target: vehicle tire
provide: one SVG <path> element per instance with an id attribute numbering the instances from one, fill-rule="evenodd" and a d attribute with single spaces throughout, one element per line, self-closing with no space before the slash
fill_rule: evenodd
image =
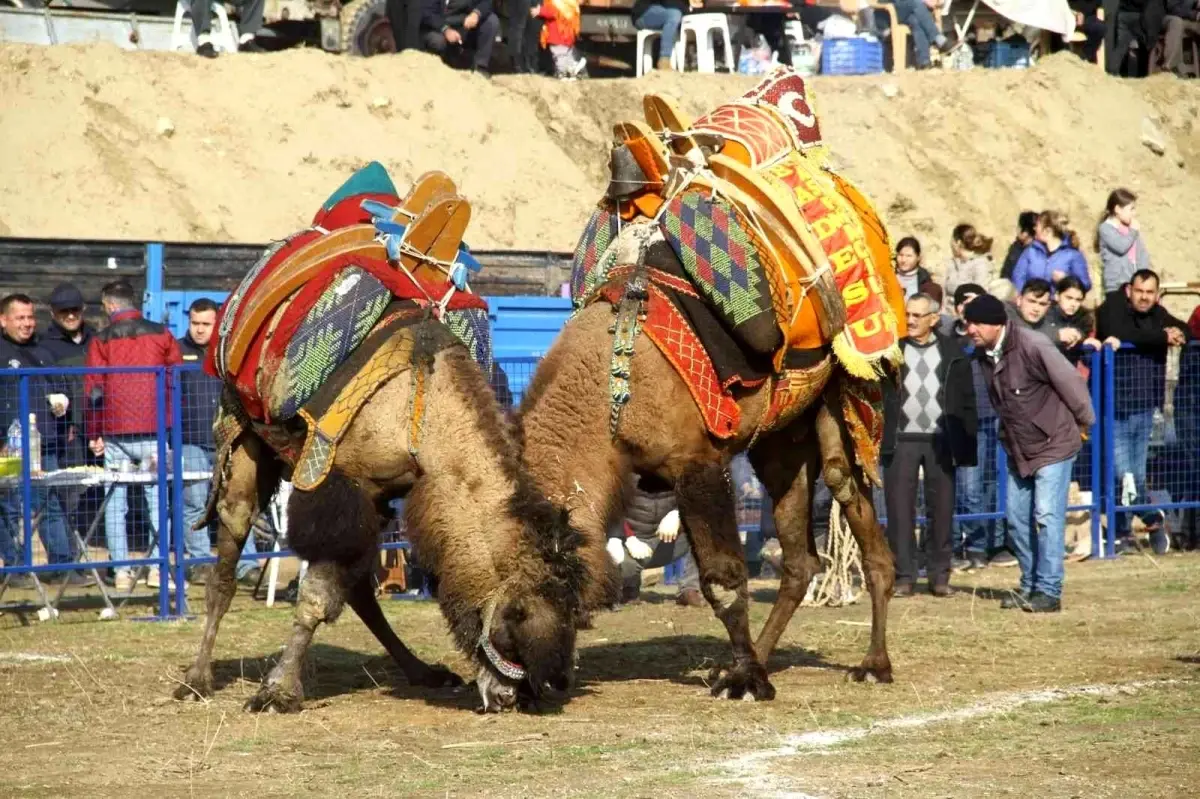
<path id="1" fill-rule="evenodd" d="M 366 56 L 396 52 L 396 43 L 386 11 L 386 0 L 354 0 L 342 8 L 339 17 L 341 25 L 341 37 L 343 52 L 351 55 Z"/>

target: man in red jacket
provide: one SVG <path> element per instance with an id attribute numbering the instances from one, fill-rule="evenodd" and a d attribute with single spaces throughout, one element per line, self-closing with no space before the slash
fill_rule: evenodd
<path id="1" fill-rule="evenodd" d="M 158 420 L 157 416 L 156 377 L 153 372 L 90 374 L 85 377 L 84 394 L 88 404 L 86 427 L 90 449 L 98 456 L 103 456 L 105 468 L 114 471 L 151 471 L 156 469 Z M 135 307 L 136 295 L 129 282 L 122 280 L 107 284 L 102 291 L 102 303 L 110 324 L 94 336 L 89 345 L 85 362 L 86 367 L 167 367 L 181 365 L 182 359 L 177 342 L 163 325 L 147 321 Z M 129 558 L 125 518 L 127 507 L 125 486 L 116 486 L 105 509 L 106 542 L 111 561 L 123 561 Z M 157 541 L 158 507 L 158 485 L 149 482 L 144 488 L 153 540 Z M 132 570 L 127 567 L 117 567 L 115 585 L 119 593 L 130 593 L 134 584 Z M 157 584 L 157 570 L 152 570 L 148 583 Z M 157 548 L 152 543 L 151 556 Z M 170 407 L 169 396 L 164 405 Z"/>

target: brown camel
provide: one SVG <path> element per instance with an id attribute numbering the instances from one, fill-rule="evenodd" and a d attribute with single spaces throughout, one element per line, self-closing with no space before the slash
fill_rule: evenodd
<path id="1" fill-rule="evenodd" d="M 301 676 L 304 655 L 319 623 L 335 621 L 347 601 L 404 672 L 410 684 L 432 687 L 460 685 L 462 681 L 445 667 L 423 663 L 391 630 L 377 602 L 372 582 L 383 515 L 390 500 L 407 494 L 406 521 L 421 563 L 438 577 L 438 600 L 459 649 L 479 666 L 478 685 L 486 710 L 514 706 L 521 690 L 536 697 L 545 684 L 565 690 L 573 669 L 575 613 L 582 570 L 576 551 L 579 536 L 566 522 L 565 513 L 551 506 L 523 473 L 514 455 L 515 447 L 483 374 L 461 346 L 437 354 L 429 379 L 421 447 L 415 459 L 408 452 L 408 424 L 395 410 L 409 407 L 410 382 L 405 374 L 385 384 L 361 410 L 338 448 L 334 470 L 315 492 L 294 491 L 289 506 L 289 542 L 311 565 L 301 587 L 290 641 L 258 693 L 245 704 L 248 711 L 298 711 L 303 698 Z M 251 524 L 277 487 L 283 466 L 261 437 L 245 430 L 236 441 L 215 501 L 219 522 L 219 560 L 206 587 L 206 624 L 197 657 L 175 697 L 210 696 L 213 692 L 211 658 L 218 627 L 235 590 L 235 566 Z M 483 653 L 489 642 L 495 653 Z"/>
<path id="2" fill-rule="evenodd" d="M 750 444 L 769 399 L 767 390 L 753 390 L 738 399 L 742 420 L 736 435 L 722 442 L 711 437 L 684 382 L 653 342 L 642 336 L 636 340 L 630 370 L 630 400 L 622 410 L 616 436 L 609 433 L 613 306 L 599 302 L 580 311 L 566 326 L 538 368 L 520 411 L 525 466 L 552 502 L 564 504 L 584 536 L 583 558 L 590 576 L 583 593 L 586 608 L 609 604 L 612 565 L 604 548 L 609 521 L 622 511 L 625 485 L 630 472 L 654 474 L 675 486 L 680 515 L 700 572 L 702 592 L 730 634 L 734 664 L 711 686 L 714 697 L 772 699 L 775 692 L 767 676 L 766 662 L 820 567 L 809 513 L 819 468 L 833 496 L 841 503 L 861 550 L 873 613 L 871 644 L 861 665 L 850 673 L 855 680 L 893 680 L 886 644 L 887 607 L 894 581 L 893 558 L 875 517 L 867 475 L 848 453 L 854 452 L 836 400 L 840 381 L 849 379 L 836 365 L 831 369 L 815 369 L 814 402 L 790 424 Z M 746 450 L 772 501 L 784 561 L 777 600 L 757 641 L 751 639 L 748 614 L 747 571 L 738 534 L 727 467 L 734 454 Z"/>
<path id="3" fill-rule="evenodd" d="M 206 587 L 207 619 L 198 653 L 176 697 L 212 695 L 212 652 L 220 622 L 235 590 L 235 565 L 252 523 L 284 478 L 295 484 L 289 503 L 288 543 L 311 567 L 301 585 L 291 639 L 247 710 L 296 711 L 302 704 L 301 672 L 305 654 L 319 623 L 335 621 L 347 601 L 415 686 L 461 685 L 460 677 L 413 654 L 390 629 L 372 586 L 382 524 L 390 500 L 407 496 L 406 523 L 418 561 L 438 579 L 438 600 L 459 650 L 478 667 L 476 680 L 485 711 L 513 707 L 521 696 L 537 699 L 546 685 L 565 690 L 574 670 L 575 630 L 583 568 L 578 551 L 580 540 L 565 511 L 550 504 L 523 471 L 510 433 L 479 363 L 490 363 L 490 340 L 478 327 L 486 322 L 486 305 L 466 291 L 466 270 L 479 268 L 460 243 L 471 212 L 444 173 L 425 173 L 402 200 L 383 167 L 374 162 L 358 172 L 322 206 L 310 228 L 270 247 L 226 304 L 205 367 L 226 383 L 214 429 L 218 455 L 208 513 L 219 520 L 218 563 Z"/>

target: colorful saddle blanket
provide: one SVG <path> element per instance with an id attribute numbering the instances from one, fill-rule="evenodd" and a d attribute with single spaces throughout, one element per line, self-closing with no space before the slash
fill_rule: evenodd
<path id="1" fill-rule="evenodd" d="M 574 283 L 582 306 L 589 290 L 604 283 L 606 270 L 614 266 L 617 234 L 624 222 L 656 224 L 700 289 L 744 346 L 758 353 L 770 353 L 778 370 L 788 349 L 832 346 L 844 369 L 867 380 L 881 376 L 885 363 L 897 363 L 904 326 L 902 293 L 892 271 L 887 233 L 870 204 L 850 182 L 828 169 L 819 123 L 803 78 L 782 67 L 741 98 L 725 104 L 691 123 L 666 99 L 652 95 L 645 97 L 647 123 L 622 123 L 615 128 L 614 182 L 579 242 Z"/>
<path id="2" fill-rule="evenodd" d="M 309 228 L 269 247 L 221 309 L 215 341 L 208 351 L 205 369 L 231 384 L 250 419 L 272 425 L 293 418 L 340 365 L 345 362 L 397 303 L 435 314 L 454 332 L 486 371 L 492 369 L 486 302 L 466 289 L 465 274 L 478 270 L 478 264 L 457 235 L 439 245 L 453 255 L 445 274 L 403 265 L 405 232 L 422 224 L 424 207 L 406 210 L 415 194 L 424 191 L 421 202 L 441 213 L 460 207 L 445 197 L 454 187 L 440 172 L 424 176 L 407 199 L 401 199 L 383 167 L 374 162 L 356 173 L 322 206 Z M 433 190 L 427 186 L 430 175 L 437 175 Z"/>

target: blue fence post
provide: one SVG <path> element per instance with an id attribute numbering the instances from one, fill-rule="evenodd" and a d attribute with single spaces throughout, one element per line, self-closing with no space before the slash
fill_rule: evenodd
<path id="1" fill-rule="evenodd" d="M 146 288 L 143 300 L 143 314 L 148 319 L 165 324 L 164 314 L 165 310 L 163 263 L 163 243 L 147 243 L 145 249 Z"/>
<path id="2" fill-rule="evenodd" d="M 997 484 L 996 488 L 997 506 L 996 510 L 1002 517 L 996 520 L 997 527 L 1003 532 L 1002 540 L 1006 548 L 1008 545 L 1007 511 L 1008 493 L 1007 455 L 1002 444 L 997 437 L 996 452 L 996 476 Z"/>
<path id="3" fill-rule="evenodd" d="M 22 561 L 25 566 L 32 567 L 33 547 L 32 498 L 33 494 L 31 480 L 33 457 L 31 449 L 29 417 L 30 413 L 29 392 L 29 376 L 23 373 L 18 380 L 18 419 L 20 424 L 22 461 L 21 470 L 22 534 L 24 550 Z"/>
<path id="4" fill-rule="evenodd" d="M 171 521 L 175 561 L 174 573 L 176 590 L 175 597 L 175 614 L 182 617 L 187 611 L 185 583 L 186 569 L 184 543 L 188 531 L 184 529 L 183 509 L 184 471 L 182 455 L 182 393 L 180 389 L 181 376 L 178 367 L 170 367 L 170 406 L 172 423 L 170 429 L 170 462 L 173 476 L 171 480 Z"/>
<path id="5" fill-rule="evenodd" d="M 1115 423 L 1114 350 L 1108 346 L 1104 346 L 1102 352 L 1103 391 L 1101 396 L 1104 419 L 1102 427 L 1103 444 L 1102 448 L 1103 458 L 1103 491 L 1105 498 L 1105 519 L 1106 527 L 1104 557 L 1115 557 L 1116 493 L 1114 489 L 1114 466 L 1113 462 L 1114 442 L 1113 430 Z"/>
<path id="6" fill-rule="evenodd" d="M 158 481 L 156 488 L 158 495 L 158 554 L 160 581 L 159 592 L 159 618 L 169 617 L 169 599 L 170 567 L 169 548 L 170 534 L 168 522 L 169 496 L 167 489 L 167 384 L 165 367 L 157 367 L 155 371 L 155 387 L 157 455 L 156 466 Z"/>
<path id="7" fill-rule="evenodd" d="M 1103 434 L 1101 422 L 1104 405 L 1102 401 L 1101 372 L 1101 353 L 1094 350 L 1090 355 L 1089 390 L 1093 405 L 1095 420 L 1089 431 L 1090 455 L 1091 459 L 1090 478 L 1092 496 L 1091 525 L 1092 552 L 1094 557 L 1102 557 L 1101 544 L 1101 523 L 1100 516 L 1102 505 L 1101 476 L 1102 460 L 1102 448 L 1100 438 Z"/>

